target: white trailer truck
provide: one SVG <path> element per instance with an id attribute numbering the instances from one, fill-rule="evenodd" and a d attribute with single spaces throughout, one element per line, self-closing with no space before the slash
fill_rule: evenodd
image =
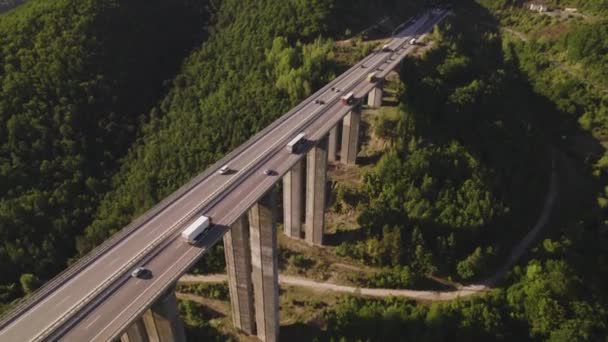
<path id="1" fill-rule="evenodd" d="M 303 145 L 305 141 L 306 134 L 303 132 L 301 132 L 287 144 L 286 148 L 289 153 L 298 153 L 299 149 L 299 147 Z"/>
<path id="2" fill-rule="evenodd" d="M 181 235 L 184 240 L 190 244 L 195 244 L 198 236 L 206 230 L 210 225 L 210 217 L 202 216 L 197 219 L 189 226 L 183 231 Z"/>

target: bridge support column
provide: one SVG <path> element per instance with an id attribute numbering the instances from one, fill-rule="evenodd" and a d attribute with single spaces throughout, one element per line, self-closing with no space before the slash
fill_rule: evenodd
<path id="1" fill-rule="evenodd" d="M 329 133 L 328 152 L 328 161 L 329 161 L 333 162 L 337 160 L 337 156 L 338 134 L 338 126 L 336 125 L 331 129 Z"/>
<path id="2" fill-rule="evenodd" d="M 303 198 L 303 193 L 302 189 L 303 185 L 303 164 L 300 159 L 293 167 L 283 178 L 283 188 L 284 230 L 285 235 L 292 238 L 301 238 L 302 224 Z"/>
<path id="3" fill-rule="evenodd" d="M 120 342 L 149 342 L 148 336 L 144 322 L 142 318 L 140 318 L 135 321 L 132 324 L 122 336 L 121 335 Z"/>
<path id="4" fill-rule="evenodd" d="M 318 245 L 323 245 L 324 221 L 324 216 L 326 197 L 326 177 L 328 157 L 327 151 L 328 149 L 328 139 L 326 135 L 325 137 L 318 141 L 316 146 L 307 154 L 307 162 L 306 203 L 306 226 L 305 239 L 309 244 Z"/>
<path id="5" fill-rule="evenodd" d="M 360 126 L 361 115 L 360 111 L 353 109 L 343 120 L 342 142 L 340 159 L 343 164 L 354 165 L 356 164 L 356 159 L 358 151 L 359 125 Z"/>
<path id="6" fill-rule="evenodd" d="M 251 279 L 251 259 L 249 226 L 248 221 L 246 216 L 242 216 L 232 225 L 230 230 L 223 236 L 227 272 L 233 323 L 236 328 L 248 334 L 255 334 L 255 323 L 253 303 L 253 291 Z"/>
<path id="7" fill-rule="evenodd" d="M 186 341 L 184 328 L 179 316 L 177 301 L 175 294 L 175 287 L 171 286 L 164 295 L 157 300 L 148 311 L 144 314 L 143 319 L 148 335 L 149 340 L 153 342 L 170 342 L 168 341 L 182 342 Z"/>
<path id="8" fill-rule="evenodd" d="M 368 95 L 368 106 L 371 107 L 376 108 L 381 107 L 382 103 L 383 94 L 383 90 L 382 85 L 378 85 L 378 86 L 371 90 L 371 91 Z"/>
<path id="9" fill-rule="evenodd" d="M 273 342 L 278 340 L 279 330 L 278 261 L 276 226 L 275 222 L 276 200 L 276 194 L 274 188 L 261 198 L 249 211 L 250 236 L 252 261 L 252 276 L 254 296 L 257 335 L 260 340 Z"/>

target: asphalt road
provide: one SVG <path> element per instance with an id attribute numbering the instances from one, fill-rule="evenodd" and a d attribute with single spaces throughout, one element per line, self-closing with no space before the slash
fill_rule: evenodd
<path id="1" fill-rule="evenodd" d="M 304 154 L 289 154 L 285 148 L 287 142 L 302 131 L 307 132 L 307 138 L 314 141 L 323 137 L 351 109 L 338 101 L 345 92 L 352 91 L 361 97 L 374 86 L 365 80 L 368 73 L 379 68 L 386 74 L 411 48 L 407 43 L 410 37 L 430 29 L 444 15 L 424 15 L 391 41 L 391 47 L 396 51 L 391 59 L 392 52 L 375 52 L 353 67 L 291 111 L 275 127 L 256 139 L 254 143 L 231 158 L 229 165 L 235 172 L 228 175 L 220 175 L 215 172 L 210 173 L 195 186 L 107 251 L 96 258 L 88 265 L 12 320 L 0 332 L 0 341 L 24 341 L 44 339 L 74 341 L 87 341 L 108 340 L 114 338 L 148 307 L 210 248 L 219 241 L 232 223 L 242 215 L 288 171 Z M 201 239 L 200 245 L 192 246 L 182 241 L 178 234 L 201 213 L 212 218 L 214 225 Z M 152 271 L 152 277 L 147 280 L 130 278 L 130 271 L 141 264 Z M 277 171 L 273 176 L 264 175 L 262 171 L 267 168 Z M 323 99 L 324 105 L 314 103 L 315 99 Z M 332 91 L 329 87 L 335 87 L 340 91 Z"/>

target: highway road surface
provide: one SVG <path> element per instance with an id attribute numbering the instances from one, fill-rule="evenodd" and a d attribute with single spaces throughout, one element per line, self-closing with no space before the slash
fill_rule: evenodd
<path id="1" fill-rule="evenodd" d="M 375 69 L 386 75 L 413 48 L 407 43 L 410 38 L 427 32 L 448 14 L 444 11 L 428 11 L 391 40 L 390 47 L 394 52 L 376 51 L 331 82 L 205 172 L 167 201 L 151 210 L 146 216 L 101 249 L 93 252 L 77 267 L 51 282 L 17 311 L 0 322 L 0 341 L 62 340 L 69 341 L 103 341 L 116 338 L 168 288 L 222 238 L 229 226 L 248 210 L 265 193 L 305 154 L 289 154 L 284 145 L 300 132 L 306 132 L 308 140 L 316 141 L 324 136 L 352 109 L 339 101 L 344 94 L 352 91 L 361 98 L 375 86 L 366 80 L 366 75 Z M 214 224 L 203 236 L 199 244 L 191 247 L 178 236 L 184 228 L 201 214 L 211 217 Z M 151 279 L 130 278 L 130 273 L 136 266 L 144 266 L 152 271 Z M 234 172 L 222 176 L 216 172 L 222 165 L 229 165 Z M 264 169 L 276 170 L 273 175 L 264 175 Z M 314 103 L 316 98 L 322 100 L 323 104 Z"/>

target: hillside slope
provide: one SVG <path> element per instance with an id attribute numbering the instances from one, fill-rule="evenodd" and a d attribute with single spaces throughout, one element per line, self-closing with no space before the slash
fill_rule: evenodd
<path id="1" fill-rule="evenodd" d="M 242 1 L 225 0 L 217 10 L 215 32 L 206 43 L 187 58 L 168 95 L 161 102 L 150 123 L 145 126 L 143 137 L 129 154 L 120 173 L 113 179 L 113 191 L 107 195 L 96 215 L 97 219 L 88 229 L 77 245 L 81 253 L 86 252 L 150 207 L 269 123 L 314 90 L 321 86 L 340 70 L 332 59 L 332 42 L 322 37 L 342 35 L 353 17 L 360 18 L 360 28 L 367 24 L 362 18 L 372 21 L 390 12 L 398 1 L 387 0 L 380 3 L 361 0 L 354 4 L 344 0 L 297 0 L 280 2 L 255 0 Z M 417 1 L 405 5 L 413 14 Z"/>
<path id="2" fill-rule="evenodd" d="M 21 273 L 32 273 L 39 278 L 46 279 L 65 267 L 67 259 L 75 253 L 75 237 L 88 224 L 100 198 L 107 188 L 107 181 L 116 169 L 118 160 L 127 151 L 137 132 L 137 127 L 163 92 L 163 81 L 171 77 L 192 44 L 198 44 L 203 37 L 203 9 L 200 4 L 193 8 L 188 1 L 167 1 L 163 0 L 118 2 L 109 0 L 32 0 L 0 17 L 0 148 L 0 297 L 4 303 L 22 292 L 17 285 Z M 24 280 L 29 284 L 32 278 L 28 276 Z"/>

